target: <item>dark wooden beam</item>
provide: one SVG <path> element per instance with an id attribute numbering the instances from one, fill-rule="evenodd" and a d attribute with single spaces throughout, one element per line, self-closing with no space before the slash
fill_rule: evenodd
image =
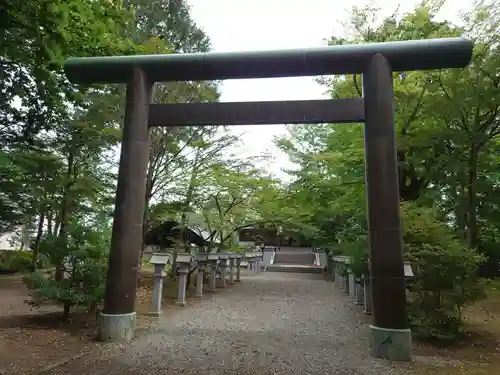
<path id="1" fill-rule="evenodd" d="M 408 328 L 408 320 L 406 306 L 406 293 L 404 269 L 403 246 L 398 183 L 398 168 L 394 114 L 394 97 L 391 67 L 388 60 L 381 54 L 376 54 L 363 75 L 363 82 L 365 106 L 365 171 L 370 255 L 370 279 L 373 303 L 374 326 L 384 329 L 402 330 Z M 382 350 L 378 345 L 373 349 L 377 357 Z"/>
<path id="2" fill-rule="evenodd" d="M 125 115 L 118 175 L 114 216 L 112 231 L 110 252 L 103 313 L 107 316 L 118 315 L 133 314 L 128 321 L 135 325 L 135 303 L 137 276 L 139 268 L 140 251 L 143 239 L 143 220 L 145 204 L 146 178 L 149 156 L 149 131 L 147 123 L 148 109 L 152 94 L 152 85 L 150 81 L 142 70 L 136 69 L 127 86 Z M 131 339 L 133 335 L 133 327 L 118 329 L 110 323 L 101 325 L 100 335 L 103 340 L 112 339 Z"/>
<path id="3" fill-rule="evenodd" d="M 176 81 L 190 81 L 303 76 L 312 76 L 362 73 L 374 54 L 380 53 L 388 60 L 393 71 L 403 71 L 465 67 L 471 59 L 473 45 L 470 40 L 459 38 L 442 38 L 427 40 L 395 41 L 390 42 L 348 45 L 339 45 L 300 49 L 265 51 L 191 53 L 179 54 L 163 54 L 69 58 L 63 66 L 69 80 L 74 83 L 122 83 L 126 82 L 134 68 L 141 67 L 153 82 Z"/>
<path id="4" fill-rule="evenodd" d="M 210 103 L 175 104 L 151 104 L 148 122 L 150 126 L 197 126 L 220 125 L 252 125 L 275 124 L 308 124 L 331 123 L 358 123 L 364 121 L 364 103 L 362 98 L 355 98 L 351 99 L 290 101 L 246 102 Z"/>

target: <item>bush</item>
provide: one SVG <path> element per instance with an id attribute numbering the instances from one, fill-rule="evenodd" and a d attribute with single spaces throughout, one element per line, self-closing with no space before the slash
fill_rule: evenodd
<path id="1" fill-rule="evenodd" d="M 345 255 L 351 257 L 351 261 L 347 268 L 352 272 L 355 277 L 357 282 L 360 282 L 362 277 L 368 272 L 368 243 L 365 235 L 355 240 L 347 242 L 345 245 Z"/>
<path id="2" fill-rule="evenodd" d="M 8 259 L 7 263 L 10 267 L 12 269 L 17 271 L 18 272 L 24 272 L 28 271 L 32 269 L 32 254 L 27 252 L 21 251 L 16 251 L 10 259 Z"/>
<path id="3" fill-rule="evenodd" d="M 44 254 L 39 253 L 37 259 L 37 269 L 45 269 L 51 266 L 50 260 L 48 256 Z"/>
<path id="4" fill-rule="evenodd" d="M 91 228 L 74 226 L 70 228 L 67 246 L 53 238 L 47 238 L 42 241 L 40 251 L 48 257 L 51 263 L 57 265 L 56 272 L 47 278 L 42 272 L 36 272 L 25 277 L 25 282 L 30 292 L 31 299 L 30 304 L 37 306 L 46 303 L 57 303 L 64 307 L 63 318 L 67 319 L 73 306 L 80 306 L 92 310 L 98 310 L 104 297 L 107 263 L 107 257 L 109 246 L 109 233 Z"/>
<path id="5" fill-rule="evenodd" d="M 238 245 L 234 245 L 227 249 L 228 252 L 231 252 L 239 254 L 244 254 L 249 251 L 251 251 L 251 247 L 247 246 Z"/>
<path id="6" fill-rule="evenodd" d="M 26 272 L 32 269 L 31 262 L 32 264 L 32 253 L 24 251 L 7 251 L 2 255 L 3 260 L 0 264 L 0 269 L 12 272 Z"/>
<path id="7" fill-rule="evenodd" d="M 404 227 L 405 258 L 411 262 L 415 277 L 409 285 L 410 294 L 408 299 L 410 323 L 415 333 L 426 338 L 455 339 L 459 335 L 463 322 L 462 312 L 465 305 L 485 297 L 484 289 L 478 278 L 478 267 L 485 259 L 475 251 L 466 248 L 452 233 L 445 223 L 439 221 L 433 210 L 409 204 L 404 204 L 402 212 Z"/>
<path id="8" fill-rule="evenodd" d="M 26 251 L 2 251 L 0 255 L 0 270 L 8 271 L 9 273 L 24 272 L 32 271 L 32 263 L 33 253 Z M 39 254 L 37 262 L 37 268 L 41 269 L 46 268 L 50 265 L 49 259 L 45 256 L 41 254 Z"/>
<path id="9" fill-rule="evenodd" d="M 485 257 L 473 250 L 467 249 L 444 222 L 439 220 L 438 215 L 431 209 L 407 202 L 402 205 L 404 252 L 405 260 L 411 262 L 415 277 L 408 282 L 408 309 L 410 326 L 416 335 L 425 338 L 455 339 L 460 335 L 463 324 L 462 310 L 466 305 L 485 297 L 484 287 L 478 277 L 478 268 L 485 261 Z M 366 260 L 368 256 L 368 244 L 366 238 L 357 231 L 349 228 L 344 230 L 341 244 L 344 254 L 352 257 L 353 263 L 349 266 L 358 279 L 366 269 Z"/>

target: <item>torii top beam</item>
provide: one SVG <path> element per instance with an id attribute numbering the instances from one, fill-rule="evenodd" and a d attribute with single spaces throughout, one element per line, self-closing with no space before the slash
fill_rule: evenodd
<path id="1" fill-rule="evenodd" d="M 341 45 L 312 48 L 269 51 L 189 53 L 183 54 L 165 54 L 69 58 L 63 66 L 69 80 L 76 84 L 109 83 L 126 83 L 135 68 L 141 68 L 152 82 L 216 80 L 326 75 L 362 73 L 373 55 L 380 53 L 388 59 L 393 71 L 406 71 L 464 67 L 471 61 L 473 45 L 472 41 L 462 38 L 443 38 L 439 39 L 419 40 L 349 45 Z"/>

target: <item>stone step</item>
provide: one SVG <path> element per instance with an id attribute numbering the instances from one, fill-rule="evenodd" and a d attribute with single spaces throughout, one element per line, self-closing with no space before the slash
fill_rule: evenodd
<path id="1" fill-rule="evenodd" d="M 315 255 L 312 253 L 279 253 L 279 252 L 275 254 L 274 263 L 277 264 L 284 264 L 305 265 L 313 265 L 315 260 Z"/>
<path id="2" fill-rule="evenodd" d="M 322 273 L 323 271 L 322 267 L 317 267 L 312 265 L 284 264 L 275 264 L 267 266 L 267 272 L 277 272 L 300 273 Z"/>

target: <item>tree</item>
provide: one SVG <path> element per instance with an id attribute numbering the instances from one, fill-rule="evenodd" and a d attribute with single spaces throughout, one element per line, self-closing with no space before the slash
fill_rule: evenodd
<path id="1" fill-rule="evenodd" d="M 490 245 L 498 236 L 498 215 L 492 214 L 490 203 L 496 204 L 498 177 L 492 167 L 498 160 L 497 72 L 498 68 L 496 33 L 498 22 L 493 6 L 480 6 L 467 16 L 463 27 L 434 20 L 438 8 L 424 4 L 405 16 L 396 13 L 378 22 L 373 8 L 355 9 L 347 29 L 351 32 L 348 38 L 332 38 L 331 44 L 356 43 L 471 35 L 478 41 L 471 65 L 464 69 L 444 70 L 437 72 L 394 73 L 395 114 L 399 183 L 404 229 L 405 254 L 417 267 L 418 278 L 411 288 L 412 322 L 420 331 L 438 337 L 444 331 L 455 338 L 461 323 L 461 308 L 481 295 L 476 273 L 478 264 L 486 262 L 473 248 L 495 258 L 498 266 L 499 252 Z M 293 174 L 296 180 L 287 188 L 290 201 L 302 212 L 302 219 L 290 212 L 290 220 L 295 219 L 302 229 L 332 250 L 352 254 L 363 265 L 368 255 L 367 230 L 365 211 L 363 130 L 361 125 L 341 126 L 327 124 L 320 127 L 294 126 L 288 136 L 278 140 L 277 144 L 299 167 Z M 360 97 L 362 92 L 361 76 L 319 80 L 328 87 L 333 98 Z M 478 222 L 484 227 L 485 237 L 478 233 Z M 437 266 L 443 279 L 434 278 Z"/>
<path id="2" fill-rule="evenodd" d="M 197 175 L 196 186 L 193 190 L 192 203 L 194 210 L 192 217 L 198 225 L 207 229 L 210 234 L 211 247 L 215 246 L 215 239 L 219 241 L 218 245 L 219 249 L 229 248 L 234 245 L 234 235 L 237 230 L 263 222 L 263 218 L 258 215 L 255 209 L 259 196 L 265 189 L 273 185 L 275 181 L 253 166 L 252 163 L 231 160 L 224 163 L 217 161 L 211 164 Z"/>

